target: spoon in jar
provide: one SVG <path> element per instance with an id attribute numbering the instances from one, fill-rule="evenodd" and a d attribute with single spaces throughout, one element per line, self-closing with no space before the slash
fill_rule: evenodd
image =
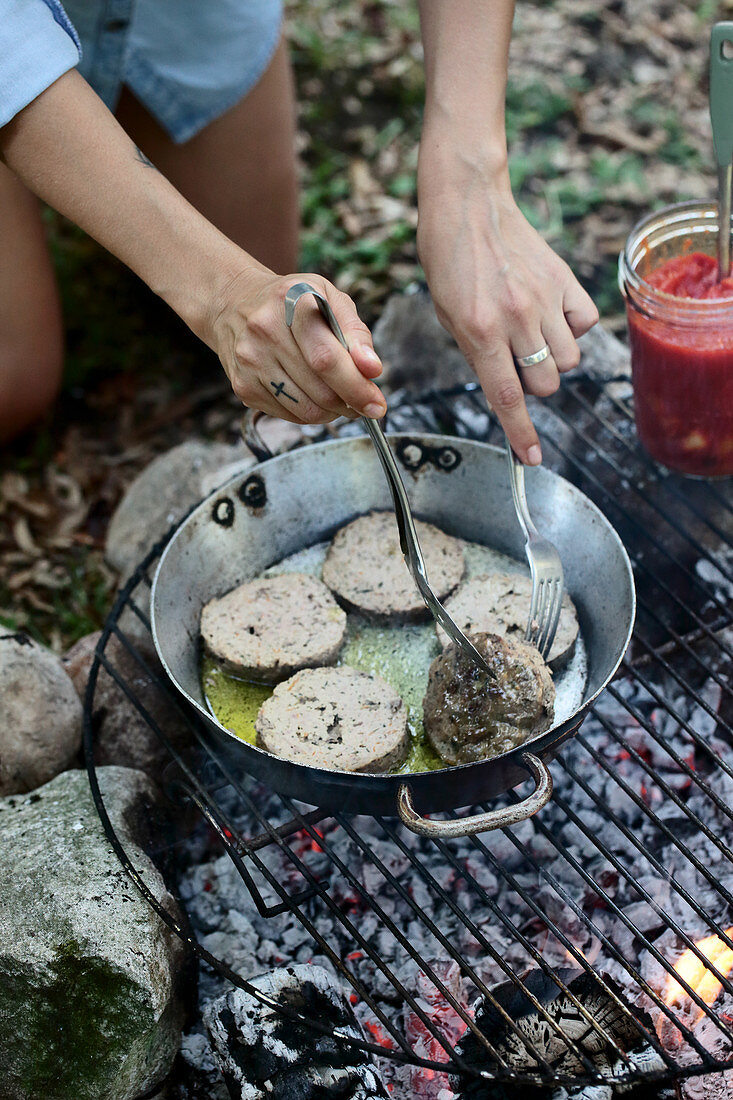
<path id="1" fill-rule="evenodd" d="M 710 42 L 710 85 L 709 100 L 714 146 L 718 168 L 718 281 L 728 278 L 731 272 L 730 228 L 731 218 L 731 187 L 733 180 L 733 22 L 720 22 L 713 25 Z"/>

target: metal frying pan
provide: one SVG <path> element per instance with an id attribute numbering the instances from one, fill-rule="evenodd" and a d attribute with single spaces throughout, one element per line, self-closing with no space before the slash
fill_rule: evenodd
<path id="1" fill-rule="evenodd" d="M 343 525 L 369 510 L 391 508 L 391 496 L 368 438 L 352 438 L 308 446 L 270 459 L 232 480 L 200 504 L 180 526 L 163 553 L 153 583 L 151 599 L 152 632 L 159 657 L 173 683 L 196 710 L 232 762 L 284 794 L 328 810 L 400 816 L 411 829 L 432 836 L 457 836 L 513 823 L 535 813 L 551 796 L 552 782 L 546 761 L 577 731 L 591 703 L 612 678 L 629 643 L 635 614 L 635 592 L 630 564 L 621 540 L 601 512 L 573 485 L 545 468 L 527 469 L 527 496 L 536 525 L 556 544 L 562 558 L 568 591 L 576 606 L 588 659 L 588 678 L 578 709 L 547 732 L 497 757 L 449 768 L 406 775 L 347 773 L 314 768 L 272 755 L 235 737 L 210 715 L 201 687 L 199 622 L 202 605 L 298 551 L 328 539 Z M 458 537 L 491 547 L 521 561 L 524 539 L 516 519 L 502 451 L 494 446 L 452 437 L 429 435 L 396 435 L 389 437 L 416 514 Z M 453 809 L 489 799 L 524 781 L 530 773 L 537 787 L 528 798 L 508 808 L 450 821 L 423 818 L 415 806 L 427 812 Z"/>

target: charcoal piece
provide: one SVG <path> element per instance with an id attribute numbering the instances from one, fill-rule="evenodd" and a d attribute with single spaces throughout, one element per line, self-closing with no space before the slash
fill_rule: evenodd
<path id="1" fill-rule="evenodd" d="M 589 1071 L 547 1020 L 537 1012 L 528 996 L 510 981 L 492 989 L 492 996 L 517 1025 L 518 1031 L 510 1027 L 501 1012 L 481 997 L 475 1007 L 475 1023 L 507 1064 L 525 1072 L 539 1066 L 538 1056 L 543 1056 L 557 1074 L 586 1075 Z M 640 1027 L 654 1034 L 652 1020 L 644 1011 L 627 1003 L 618 984 L 605 973 L 600 974 L 603 982 L 613 993 L 613 998 L 594 976 L 584 971 L 559 969 L 556 976 L 580 1002 L 592 1018 L 630 1058 L 640 1072 L 660 1069 L 663 1065 L 645 1039 Z M 523 980 L 525 987 L 557 1024 L 563 1035 L 580 1047 L 597 1070 L 612 1083 L 613 1078 L 628 1072 L 618 1054 L 595 1028 L 591 1028 L 574 1004 L 550 976 L 539 970 L 532 970 Z M 469 1065 L 488 1070 L 496 1067 L 489 1054 L 473 1032 L 467 1032 L 457 1047 L 458 1053 Z M 461 1100 L 496 1099 L 503 1094 L 500 1086 L 494 1093 L 482 1081 L 457 1081 L 455 1088 Z M 632 1019 L 619 1007 L 615 996 L 630 1011 Z M 533 1085 L 531 1096 L 539 1096 L 543 1091 Z"/>
<path id="2" fill-rule="evenodd" d="M 238 1100 L 366 1100 L 388 1096 L 368 1053 L 337 1039 L 336 1032 L 360 1040 L 363 1036 L 349 1003 L 332 975 L 321 967 L 306 964 L 271 970 L 251 983 L 282 1009 L 292 1010 L 329 1028 L 323 1032 L 284 1015 L 270 1004 L 264 1004 L 241 989 L 233 990 L 208 1005 L 202 1014 L 231 1096 Z"/>

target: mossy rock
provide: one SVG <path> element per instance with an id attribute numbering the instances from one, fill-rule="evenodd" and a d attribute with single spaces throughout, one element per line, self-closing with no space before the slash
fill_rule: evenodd
<path id="1" fill-rule="evenodd" d="M 93 805 L 85 771 L 66 772 L 30 795 L 0 799 L 0 982 L 0 1100 L 133 1100 L 163 1079 L 179 1046 L 183 1010 L 179 985 L 185 951 L 133 885 L 110 848 Z M 150 812 L 153 790 L 147 777 L 129 768 L 99 768 L 100 785 L 109 814 L 151 892 L 168 907 L 175 908 L 160 875 L 134 839 Z"/>

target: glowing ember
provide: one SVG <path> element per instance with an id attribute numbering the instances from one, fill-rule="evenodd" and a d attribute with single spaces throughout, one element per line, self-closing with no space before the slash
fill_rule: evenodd
<path id="1" fill-rule="evenodd" d="M 722 988 L 722 983 L 718 978 L 692 950 L 688 949 L 683 953 L 675 966 L 678 975 L 707 1005 L 713 1006 Z M 720 937 L 713 935 L 696 942 L 697 947 L 708 963 L 715 967 L 718 973 L 725 977 L 733 970 L 733 949 L 727 946 Z M 684 1004 L 689 995 L 677 980 L 670 977 L 664 1000 L 666 1005 Z M 733 926 L 725 931 L 726 938 L 733 939 Z M 697 1020 L 704 1015 L 703 1010 L 699 1008 Z"/>

